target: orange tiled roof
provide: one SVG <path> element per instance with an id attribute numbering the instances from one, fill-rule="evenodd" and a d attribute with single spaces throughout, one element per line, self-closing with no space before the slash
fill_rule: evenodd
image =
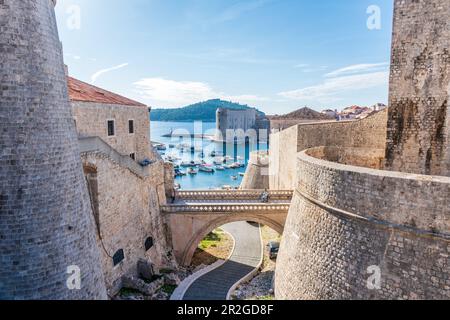
<path id="1" fill-rule="evenodd" d="M 99 88 L 76 79 L 71 77 L 67 77 L 69 96 L 70 100 L 73 101 L 91 102 L 107 104 L 115 104 L 131 106 L 147 106 L 143 104 L 124 97 L 106 90 Z"/>

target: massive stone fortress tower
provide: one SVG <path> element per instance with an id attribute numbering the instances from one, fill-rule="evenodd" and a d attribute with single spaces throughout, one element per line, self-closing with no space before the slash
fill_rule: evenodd
<path id="1" fill-rule="evenodd" d="M 78 144 L 68 96 L 61 47 L 58 36 L 54 11 L 55 0 L 2 0 L 0 4 L 0 126 L 0 261 L 0 299 L 105 299 L 106 293 L 95 237 L 94 222 L 82 169 Z M 81 273 L 81 289 L 67 286 L 68 266 L 77 266 Z"/>
<path id="2" fill-rule="evenodd" d="M 221 141 L 234 141 L 235 136 L 239 139 L 244 139 L 243 135 L 250 129 L 256 129 L 256 109 L 235 110 L 220 108 L 216 112 L 216 140 Z M 232 134 L 237 130 L 236 136 Z"/>
<path id="3" fill-rule="evenodd" d="M 450 7 L 448 0 L 416 1 L 395 1 L 395 6 L 391 73 L 387 152 L 386 164 L 388 169 L 399 171 L 427 174 L 450 176 L 450 150 L 449 145 L 450 133 L 449 129 L 450 119 L 448 102 L 450 90 Z"/>

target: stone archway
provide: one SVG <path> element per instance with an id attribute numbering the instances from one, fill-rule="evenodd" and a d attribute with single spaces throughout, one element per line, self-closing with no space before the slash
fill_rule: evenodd
<path id="1" fill-rule="evenodd" d="M 211 232 L 215 229 L 223 225 L 234 222 L 245 221 L 252 221 L 269 227 L 281 234 L 283 233 L 286 215 L 265 215 L 251 214 L 229 215 L 224 214 L 222 215 L 210 215 L 198 224 L 199 220 L 191 216 L 190 217 L 183 215 L 175 215 L 171 216 L 171 226 L 174 223 L 183 223 L 180 219 L 184 219 L 184 223 L 193 223 L 191 227 L 192 232 L 188 235 L 185 231 L 184 235 L 184 239 L 173 239 L 174 248 L 178 260 L 180 264 L 185 266 L 190 265 L 193 256 L 201 240 L 207 236 Z M 176 238 L 180 236 L 172 232 L 172 236 Z"/>

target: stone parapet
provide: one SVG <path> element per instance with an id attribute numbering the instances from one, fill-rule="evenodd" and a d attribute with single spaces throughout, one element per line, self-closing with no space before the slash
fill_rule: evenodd
<path id="1" fill-rule="evenodd" d="M 352 148 L 348 149 L 319 147 L 307 150 L 299 154 L 298 161 L 299 178 L 296 187 L 296 191 L 327 206 L 367 219 L 374 219 L 407 228 L 417 228 L 417 233 L 444 234 L 450 235 L 450 209 L 448 198 L 450 191 L 450 177 L 430 176 L 370 169 L 362 166 L 347 165 L 352 163 L 360 164 L 364 162 L 371 164 L 380 162 L 380 156 L 384 150 L 375 149 L 371 150 Z M 334 162 L 337 157 L 344 160 L 346 164 Z M 358 155 L 364 155 L 364 160 L 359 159 Z M 371 153 L 374 159 L 368 159 Z"/>
<path id="2" fill-rule="evenodd" d="M 81 154 L 96 152 L 103 154 L 107 156 L 113 161 L 121 166 L 126 168 L 135 174 L 143 178 L 150 176 L 150 172 L 152 165 L 147 166 L 143 166 L 138 163 L 127 155 L 122 155 L 116 150 L 108 144 L 98 137 L 87 137 L 83 138 L 78 138 L 80 149 Z"/>
<path id="3" fill-rule="evenodd" d="M 276 275 L 276 298 L 281 299 L 450 299 L 450 244 L 450 207 L 448 201 L 450 190 L 450 178 L 377 170 L 348 164 L 378 163 L 381 150 L 329 148 L 320 147 L 307 150 L 298 155 L 298 178 L 294 195 L 286 223 L 284 235 L 278 259 Z M 379 270 L 380 281 L 374 287 L 370 277 L 373 271 Z M 358 159 L 358 155 L 365 155 L 365 160 Z M 347 164 L 332 162 L 341 161 Z"/>
<path id="4" fill-rule="evenodd" d="M 321 146 L 338 146 L 343 147 L 366 148 L 385 149 L 386 141 L 387 119 L 388 110 L 386 109 L 364 119 L 355 121 L 329 122 L 301 124 L 271 135 L 270 140 L 270 150 L 269 179 L 270 189 L 294 189 L 296 177 L 296 162 L 297 154 L 306 149 Z"/>
<path id="5" fill-rule="evenodd" d="M 261 213 L 285 214 L 289 211 L 290 203 L 270 204 L 238 203 L 240 204 L 200 204 L 178 205 L 166 205 L 161 207 L 162 213 L 175 214 L 179 213 L 186 214 L 186 213 L 193 214 L 201 214 L 210 215 L 216 213 L 223 214 L 250 213 L 255 212 L 260 214 Z"/>

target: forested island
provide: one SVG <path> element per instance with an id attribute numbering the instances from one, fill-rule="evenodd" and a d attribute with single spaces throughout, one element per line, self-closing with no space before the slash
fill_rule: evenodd
<path id="1" fill-rule="evenodd" d="M 210 122 L 216 122 L 216 109 L 221 108 L 238 110 L 251 109 L 255 109 L 262 115 L 265 114 L 258 110 L 247 105 L 243 105 L 228 101 L 218 99 L 214 99 L 179 108 L 169 109 L 152 109 L 151 116 L 152 121 L 162 121 L 185 122 L 199 121 Z"/>

